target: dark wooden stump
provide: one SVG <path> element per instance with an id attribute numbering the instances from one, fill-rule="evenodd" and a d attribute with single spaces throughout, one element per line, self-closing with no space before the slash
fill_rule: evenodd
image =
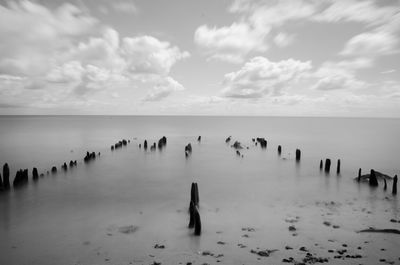
<path id="1" fill-rule="evenodd" d="M 331 161 L 330 159 L 326 159 L 325 162 L 325 167 L 324 171 L 327 173 L 331 172 L 330 171 Z"/>
<path id="2" fill-rule="evenodd" d="M 298 149 L 296 149 L 296 161 L 300 161 L 301 157 L 301 151 Z"/>
<path id="3" fill-rule="evenodd" d="M 372 169 L 371 168 L 369 180 L 369 185 L 373 187 L 374 187 L 378 186 L 378 182 L 375 174 L 375 171 Z"/>

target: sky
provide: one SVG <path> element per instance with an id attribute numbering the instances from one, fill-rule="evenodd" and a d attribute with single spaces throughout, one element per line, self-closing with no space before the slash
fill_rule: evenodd
<path id="1" fill-rule="evenodd" d="M 0 0 L 0 115 L 231 115 L 296 116 L 383 117 L 400 117 L 400 0 L 259 0 L 133 0 L 69 0 L 36 0 L 8 1 Z"/>

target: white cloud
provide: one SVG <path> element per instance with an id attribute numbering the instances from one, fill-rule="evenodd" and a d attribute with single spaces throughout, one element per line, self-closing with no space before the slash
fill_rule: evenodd
<path id="1" fill-rule="evenodd" d="M 90 16 L 75 6 L 70 4 L 64 4 L 54 10 L 50 10 L 43 6 L 29 1 L 23 1 L 19 2 L 9 2 L 8 6 L 0 6 L 0 35 L 5 36 L 0 43 L 0 73 L 20 75 L 29 75 L 42 74 L 47 71 L 52 57 L 57 50 L 66 49 L 79 38 L 87 34 L 93 30 L 97 23 L 96 19 Z"/>
<path id="2" fill-rule="evenodd" d="M 201 26 L 196 30 L 194 38 L 195 43 L 206 49 L 208 55 L 212 59 L 220 59 L 225 61 L 236 62 L 234 63 L 242 62 L 245 55 L 252 51 L 257 51 L 262 52 L 267 50 L 267 46 L 264 42 L 264 38 L 268 32 L 256 30 L 246 23 L 233 23 L 231 26 L 218 28 L 215 27 L 211 28 L 205 25 Z"/>
<path id="3" fill-rule="evenodd" d="M 399 42 L 398 37 L 388 32 L 376 31 L 371 32 L 366 32 L 355 36 L 348 41 L 345 46 L 341 54 L 344 55 L 367 56 L 386 55 L 398 52 L 397 47 Z"/>
<path id="4" fill-rule="evenodd" d="M 244 65 L 240 70 L 226 74 L 223 81 L 223 94 L 225 97 L 240 98 L 259 98 L 271 92 L 274 95 L 279 95 L 282 89 L 290 87 L 292 83 L 296 81 L 311 70 L 312 66 L 310 61 L 303 62 L 301 61 L 290 59 L 277 62 L 272 62 L 264 57 L 254 57 L 246 63 Z"/>
<path id="5" fill-rule="evenodd" d="M 138 12 L 138 8 L 137 7 L 133 1 L 116 1 L 118 2 L 114 2 L 111 4 L 114 9 L 115 10 L 123 13 L 134 14 Z"/>
<path id="6" fill-rule="evenodd" d="M 166 77 L 158 81 L 156 85 L 154 87 L 146 96 L 143 100 L 144 101 L 158 101 L 170 95 L 172 92 L 185 90 L 184 89 L 184 87 L 178 82 L 170 77 Z"/>
<path id="7" fill-rule="evenodd" d="M 338 74 L 332 74 L 322 78 L 318 80 L 316 84 L 312 87 L 312 89 L 329 91 L 330 90 L 347 89 L 357 89 L 365 87 L 366 84 L 364 82 L 357 80 L 354 76 L 350 75 L 345 75 L 340 73 Z"/>
<path id="8" fill-rule="evenodd" d="M 366 0 L 362 1 L 352 0 L 340 0 L 338 1 L 327 1 L 330 5 L 321 12 L 313 17 L 316 21 L 333 22 L 355 22 L 366 23 L 370 25 L 375 25 L 383 23 L 392 15 L 396 13 L 396 9 L 392 6 L 386 6 L 380 7 L 376 5 L 374 1 Z"/>
<path id="9" fill-rule="evenodd" d="M 313 77 L 318 80 L 312 87 L 312 89 L 329 91 L 330 90 L 337 90 L 344 89 L 353 91 L 369 87 L 369 84 L 361 80 L 356 77 L 356 70 L 372 67 L 372 60 L 367 58 L 357 58 L 353 60 L 348 60 L 338 61 L 334 62 L 330 61 L 324 63 L 309 77 Z"/>
<path id="10" fill-rule="evenodd" d="M 151 36 L 139 36 L 141 37 L 129 38 L 123 38 L 121 55 L 126 58 L 128 71 L 134 74 L 147 74 L 145 73 L 164 75 L 168 74 L 172 66 L 178 61 L 190 56 L 189 52 L 181 52 L 178 47 L 172 46 L 167 42 L 163 42 Z"/>
<path id="11" fill-rule="evenodd" d="M 72 105 L 74 98 L 84 101 L 90 101 L 92 94 L 109 89 L 114 90 L 121 86 L 134 88 L 137 83 L 141 82 L 145 83 L 145 87 L 154 86 L 152 92 L 156 97 L 161 98 L 158 94 L 167 95 L 183 87 L 169 76 L 171 68 L 180 60 L 189 57 L 189 53 L 169 43 L 150 36 L 137 36 L 121 38 L 116 30 L 101 24 L 95 19 L 75 6 L 66 3 L 55 9 L 50 9 L 39 4 L 28 1 L 21 2 L 10 2 L 8 6 L 0 6 L 0 35 L 5 36 L 0 43 L 0 70 L 1 82 L 5 86 L 0 88 L 0 92 L 5 92 L 7 96 L 3 100 L 25 102 L 31 104 L 44 104 L 65 103 L 67 98 Z M 10 93 L 13 87 L 16 93 Z"/>
<path id="12" fill-rule="evenodd" d="M 291 44 L 294 40 L 294 35 L 291 35 L 284 32 L 281 32 L 277 34 L 274 39 L 274 43 L 279 47 L 285 47 Z"/>

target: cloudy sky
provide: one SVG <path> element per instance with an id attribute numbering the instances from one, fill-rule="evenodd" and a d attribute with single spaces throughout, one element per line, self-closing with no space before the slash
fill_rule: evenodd
<path id="1" fill-rule="evenodd" d="M 400 0 L 336 0 L 292 0 L 288 1 L 218 0 L 134 0 L 70 0 L 0 1 L 0 114 L 110 114 L 133 115 L 231 115 L 400 117 Z"/>

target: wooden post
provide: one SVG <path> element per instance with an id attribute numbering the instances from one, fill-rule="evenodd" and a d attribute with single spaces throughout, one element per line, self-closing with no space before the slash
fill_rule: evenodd
<path id="1" fill-rule="evenodd" d="M 32 179 L 36 181 L 36 179 L 37 181 L 39 177 L 38 172 L 36 167 L 34 167 L 32 171 Z"/>
<path id="2" fill-rule="evenodd" d="M 10 183 L 9 178 L 10 172 L 9 167 L 7 163 L 5 163 L 3 167 L 3 185 L 4 189 L 9 189 L 10 187 Z"/>
<path id="3" fill-rule="evenodd" d="M 337 161 L 337 174 L 341 174 L 340 173 L 341 162 L 339 158 Z"/>
<path id="4" fill-rule="evenodd" d="M 397 194 L 397 182 L 398 178 L 396 174 L 393 180 L 392 194 L 395 195 Z"/>
<path id="5" fill-rule="evenodd" d="M 325 162 L 325 172 L 328 173 L 330 172 L 331 160 L 330 159 L 326 159 Z"/>
<path id="6" fill-rule="evenodd" d="M 197 208 L 195 206 L 194 209 L 194 235 L 196 236 L 200 236 L 201 234 L 201 222 L 200 215 Z"/>
<path id="7" fill-rule="evenodd" d="M 378 186 L 378 182 L 375 174 L 375 171 L 372 169 L 371 168 L 369 180 L 369 185 L 374 187 Z"/>
<path id="8" fill-rule="evenodd" d="M 301 151 L 298 149 L 296 149 L 296 161 L 300 161 L 301 155 Z"/>

